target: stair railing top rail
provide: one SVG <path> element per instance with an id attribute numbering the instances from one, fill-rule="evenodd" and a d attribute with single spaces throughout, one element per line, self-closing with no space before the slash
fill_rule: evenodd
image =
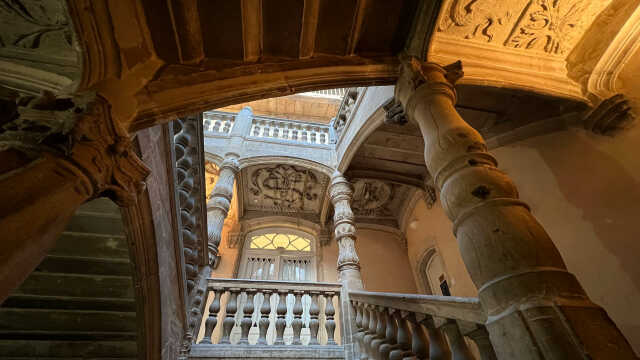
<path id="1" fill-rule="evenodd" d="M 469 298 L 446 296 L 423 295 L 411 294 L 378 292 L 360 291 L 351 290 L 349 293 L 351 300 L 378 306 L 416 313 L 421 313 L 437 317 L 465 321 L 480 324 L 484 324 L 487 318 L 482 309 L 478 298 Z"/>
<path id="2" fill-rule="evenodd" d="M 317 291 L 321 292 L 334 291 L 339 293 L 342 285 L 338 283 L 310 282 L 297 282 L 274 280 L 260 280 L 238 279 L 230 279 L 210 278 L 208 281 L 208 288 L 212 290 L 217 289 L 237 288 L 242 289 L 248 288 L 260 290 L 277 290 L 306 291 Z"/>

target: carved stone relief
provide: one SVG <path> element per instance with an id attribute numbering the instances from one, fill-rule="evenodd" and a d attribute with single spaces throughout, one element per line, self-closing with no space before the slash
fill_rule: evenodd
<path id="1" fill-rule="evenodd" d="M 327 181 L 327 177 L 309 169 L 291 165 L 280 164 L 275 166 L 255 167 L 248 169 L 243 179 L 245 183 L 245 209 L 276 212 L 306 212 L 319 213 Z"/>
<path id="2" fill-rule="evenodd" d="M 609 4 L 610 0 L 597 1 L 587 0 L 518 0 L 509 1 L 500 0 L 450 0 L 444 5 L 445 10 L 438 24 L 438 32 L 456 37 L 513 48 L 535 51 L 557 56 L 566 56 L 576 43 L 582 34 L 595 18 L 597 14 Z"/>
<path id="3" fill-rule="evenodd" d="M 351 206 L 356 216 L 383 217 L 392 216 L 391 210 L 387 207 L 394 194 L 394 190 L 392 184 L 377 180 L 359 179 L 353 182 L 354 193 Z"/>

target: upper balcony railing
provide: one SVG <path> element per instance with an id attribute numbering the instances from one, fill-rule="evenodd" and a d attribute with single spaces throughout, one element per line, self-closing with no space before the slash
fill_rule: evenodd
<path id="1" fill-rule="evenodd" d="M 315 124 L 296 121 L 263 117 L 253 117 L 250 136 L 260 138 L 271 139 L 281 141 L 293 142 L 308 145 L 329 145 L 329 125 Z"/>
<path id="2" fill-rule="evenodd" d="M 236 114 L 229 113 L 216 111 L 208 111 L 203 113 L 203 127 L 205 132 L 211 132 L 222 135 L 229 135 L 232 129 L 235 122 Z"/>
<path id="3" fill-rule="evenodd" d="M 252 116 L 250 126 L 240 126 L 241 129 L 246 129 L 244 134 L 238 134 L 244 137 L 290 144 L 297 145 L 327 146 L 331 144 L 329 125 L 303 122 L 299 121 L 257 116 Z M 221 136 L 230 136 L 236 123 L 237 114 L 215 111 L 208 111 L 203 114 L 203 126 L 205 133 Z"/>

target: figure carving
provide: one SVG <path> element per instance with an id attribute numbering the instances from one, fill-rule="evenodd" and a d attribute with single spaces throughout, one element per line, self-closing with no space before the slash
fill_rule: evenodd
<path id="1" fill-rule="evenodd" d="M 452 26 L 461 27 L 469 27 L 464 34 L 464 39 L 473 39 L 480 34 L 485 38 L 486 42 L 493 42 L 495 35 L 495 26 L 501 26 L 506 24 L 511 18 L 511 12 L 508 10 L 502 10 L 495 1 L 491 2 L 486 0 L 453 0 L 450 4 L 448 10 L 441 19 L 437 31 L 444 32 L 448 31 Z M 495 14 L 500 12 L 500 16 Z"/>
<path id="2" fill-rule="evenodd" d="M 29 49 L 35 49 L 46 47 L 53 49 L 61 47 L 71 50 L 73 42 L 72 32 L 65 14 L 64 3 L 60 1 L 47 1 L 41 2 L 18 0 L 1 0 L 0 5 L 0 19 L 2 19 L 0 29 L 0 47 L 6 47 L 10 46 Z"/>
<path id="3" fill-rule="evenodd" d="M 319 179 L 313 171 L 306 169 L 290 165 L 276 165 L 278 166 L 260 168 L 254 171 L 251 176 L 251 182 L 249 190 L 254 196 L 269 200 L 273 203 L 274 206 L 284 211 L 299 210 L 304 209 L 305 202 L 310 201 L 316 201 L 319 197 L 320 187 L 320 183 Z"/>
<path id="4" fill-rule="evenodd" d="M 391 211 L 385 206 L 393 199 L 394 193 L 392 185 L 378 180 L 360 179 L 353 182 L 354 191 L 353 196 L 352 207 L 357 216 L 392 216 Z"/>

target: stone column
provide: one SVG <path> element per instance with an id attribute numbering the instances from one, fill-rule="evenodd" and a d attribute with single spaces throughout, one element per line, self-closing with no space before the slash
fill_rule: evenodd
<path id="1" fill-rule="evenodd" d="M 138 195 L 144 188 L 144 180 L 149 173 L 148 169 L 135 154 L 134 145 L 127 131 L 111 117 L 110 107 L 106 100 L 100 97 L 87 98 L 59 99 L 48 94 L 40 98 L 22 99 L 19 105 L 2 99 L 0 115 L 5 123 L 0 133 L 0 222 L 2 237 L 0 244 L 0 303 L 33 271 L 51 249 L 79 205 L 95 197 L 108 196 L 121 207 L 136 204 Z"/>
<path id="2" fill-rule="evenodd" d="M 339 280 L 342 284 L 341 295 L 341 313 L 342 317 L 341 326 L 342 341 L 345 348 L 345 359 L 354 359 L 357 351 L 352 336 L 356 328 L 355 323 L 355 313 L 351 306 L 348 291 L 353 290 L 360 290 L 364 288 L 361 277 L 359 259 L 355 249 L 356 233 L 354 215 L 350 206 L 353 193 L 351 185 L 341 173 L 334 172 L 329 189 L 330 198 L 334 208 L 333 222 L 334 226 L 334 237 L 339 247 L 339 251 L 337 264 Z"/>
<path id="3" fill-rule="evenodd" d="M 210 256 L 214 257 L 213 268 L 216 268 L 219 262 L 219 253 L 218 249 L 221 241 L 221 235 L 224 223 L 229 210 L 233 195 L 233 187 L 236 175 L 239 171 L 238 159 L 238 155 L 234 153 L 227 153 L 221 166 L 219 176 L 214 188 L 210 199 L 207 204 L 207 220 L 208 244 Z"/>
<path id="4" fill-rule="evenodd" d="M 453 223 L 453 231 L 457 238 L 463 260 L 479 292 L 479 297 L 489 319 L 487 325 L 491 339 L 499 359 L 633 359 L 634 355 L 629 344 L 603 309 L 591 302 L 574 275 L 569 273 L 559 253 L 549 236 L 531 213 L 529 207 L 519 199 L 517 189 L 509 177 L 498 169 L 496 161 L 488 152 L 483 137 L 461 118 L 454 107 L 456 101 L 455 82 L 463 75 L 460 62 L 444 67 L 430 63 L 421 63 L 414 58 L 403 62 L 395 93 L 396 99 L 401 102 L 409 119 L 417 121 L 425 141 L 425 163 L 440 191 L 442 206 Z"/>

